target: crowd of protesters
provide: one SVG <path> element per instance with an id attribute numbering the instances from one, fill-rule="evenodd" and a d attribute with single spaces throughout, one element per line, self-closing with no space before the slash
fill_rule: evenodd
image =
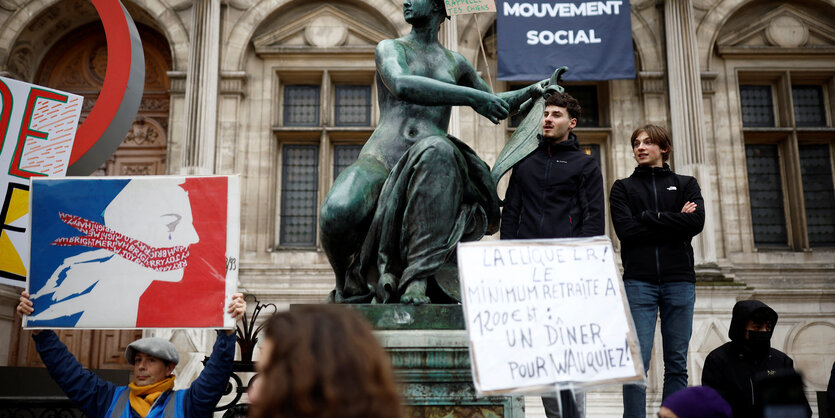
<path id="1" fill-rule="evenodd" d="M 702 231 L 705 219 L 704 203 L 696 178 L 673 173 L 668 163 L 673 151 L 671 135 L 661 126 L 647 125 L 635 130 L 630 140 L 637 166 L 631 176 L 615 181 L 609 196 L 612 224 L 621 244 L 624 289 L 636 330 L 645 374 L 649 369 L 656 323 L 659 316 L 663 349 L 663 390 L 658 417 L 811 417 L 811 410 L 791 358 L 770 345 L 779 314 L 763 302 L 743 299 L 734 305 L 728 337 L 730 341 L 712 351 L 705 360 L 700 387 L 688 387 L 687 353 L 692 330 L 696 292 L 692 238 Z M 268 318 L 257 367 L 258 376 L 248 390 L 249 415 L 258 418 L 400 418 L 405 412 L 388 356 L 377 341 L 368 323 L 356 311 L 337 305 L 303 305 Z M 576 99 L 565 93 L 556 93 L 545 102 L 539 146 L 515 166 L 507 190 L 501 228 L 501 239 L 535 239 L 597 236 L 605 233 L 603 180 L 598 162 L 581 151 L 573 131 L 582 109 Z M 33 331 L 36 349 L 52 378 L 88 417 L 210 417 L 223 394 L 232 370 L 236 339 L 234 330 L 220 330 L 205 368 L 186 390 L 174 390 L 174 371 L 180 356 L 171 341 L 145 337 L 126 346 L 125 359 L 133 368 L 133 383 L 120 387 L 83 368 L 53 331 Z M 585 399 L 565 391 L 542 398 L 547 417 L 585 417 Z M 647 403 L 644 385 L 628 384 L 623 386 L 623 417 L 646 417 Z M 235 294 L 226 310 L 236 320 L 247 312 L 242 294 Z M 23 291 L 16 311 L 21 315 L 36 315 L 28 293 Z M 832 403 L 835 389 L 831 379 L 828 396 Z"/>

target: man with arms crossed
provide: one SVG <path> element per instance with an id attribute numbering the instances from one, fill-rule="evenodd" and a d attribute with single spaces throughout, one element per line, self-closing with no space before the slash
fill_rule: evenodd
<path id="1" fill-rule="evenodd" d="M 122 387 L 101 379 L 94 373 L 83 368 L 52 330 L 37 330 L 32 332 L 36 348 L 50 375 L 66 394 L 88 417 L 141 418 L 158 418 L 211 417 L 214 409 L 223 394 L 232 370 L 236 342 L 235 329 L 219 331 L 211 356 L 197 379 L 185 390 L 173 390 L 175 377 L 172 373 L 179 360 L 179 356 L 173 344 L 162 338 L 142 338 L 128 345 L 125 352 L 126 361 L 133 366 L 134 382 Z M 226 311 L 235 318 L 241 318 L 246 311 L 246 305 L 242 294 L 236 292 Z M 34 312 L 28 291 L 23 291 L 16 310 L 19 315 L 30 315 Z"/>
<path id="2" fill-rule="evenodd" d="M 692 329 L 695 288 L 694 255 L 690 240 L 702 230 L 705 217 L 704 204 L 696 178 L 674 174 L 666 162 L 672 153 L 671 139 L 665 129 L 655 125 L 646 125 L 632 133 L 631 141 L 634 157 L 639 165 L 630 177 L 615 181 L 610 194 L 610 208 L 613 225 L 620 241 L 624 285 L 640 346 L 645 372 L 649 369 L 657 314 L 660 310 L 664 365 L 663 399 L 687 386 L 686 358 Z M 646 417 L 646 387 L 626 384 L 623 388 L 624 417 Z"/>
<path id="3" fill-rule="evenodd" d="M 576 125 L 582 109 L 576 99 L 566 93 L 554 93 L 546 99 L 539 145 L 537 149 L 514 166 L 506 194 L 501 225 L 501 239 L 531 239 L 589 237 L 604 234 L 604 197 L 601 171 L 596 160 L 581 150 L 577 138 L 571 131 Z M 564 418 L 578 416 L 578 408 L 569 391 L 561 391 L 560 396 Z M 550 418 L 562 416 L 556 398 L 543 397 L 546 416 Z M 580 410 L 584 410 L 584 397 L 579 397 Z"/>

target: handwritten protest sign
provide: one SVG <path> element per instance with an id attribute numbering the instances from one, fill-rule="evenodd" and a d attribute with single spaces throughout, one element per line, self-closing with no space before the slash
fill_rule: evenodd
<path id="1" fill-rule="evenodd" d="M 0 198 L 2 202 L 0 209 L 0 283 L 21 287 L 25 285 L 29 262 L 28 256 L 29 238 L 29 178 L 44 176 L 62 176 L 66 173 L 82 105 L 83 97 L 7 78 L 0 77 Z"/>
<path id="2" fill-rule="evenodd" d="M 233 327 L 235 321 L 224 313 L 224 308 L 236 290 L 240 216 L 239 176 L 184 177 L 180 176 L 149 176 L 145 177 L 69 178 L 58 179 L 38 178 L 32 180 L 31 251 L 32 263 L 28 285 L 35 312 L 23 321 L 26 328 L 78 328 Z"/>
<path id="3" fill-rule="evenodd" d="M 463 14 L 467 14 L 487 12 L 496 12 L 496 5 L 495 0 L 444 0 L 447 13 L 449 16 L 453 16 Z"/>
<path id="4" fill-rule="evenodd" d="M 473 378 L 477 391 L 483 394 L 530 394 L 554 390 L 555 385 L 573 384 L 580 386 L 643 380 L 643 367 L 622 284 L 613 257 L 611 242 L 605 236 L 593 238 L 462 243 L 458 247 L 458 262 L 462 288 L 462 299 L 470 343 Z"/>

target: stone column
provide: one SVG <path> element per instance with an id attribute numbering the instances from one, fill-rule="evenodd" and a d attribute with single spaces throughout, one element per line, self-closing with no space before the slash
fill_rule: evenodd
<path id="1" fill-rule="evenodd" d="M 452 51 L 458 52 L 458 39 L 457 20 L 456 16 L 453 16 L 441 25 L 441 30 L 439 35 L 441 43 L 448 49 Z M 460 111 L 458 106 L 454 106 L 452 109 L 448 133 L 460 139 Z"/>
<path id="2" fill-rule="evenodd" d="M 671 134 L 673 138 L 675 170 L 679 173 L 695 176 L 699 182 L 705 202 L 706 219 L 704 231 L 693 241 L 697 265 L 715 266 L 717 257 L 715 247 L 715 240 L 712 183 L 712 172 L 706 160 L 705 144 L 704 109 L 699 63 L 699 55 L 691 0 L 665 0 L 664 7 L 668 84 L 670 106 Z"/>
<path id="3" fill-rule="evenodd" d="M 181 166 L 179 172 L 183 174 L 211 174 L 215 172 L 216 154 L 216 124 L 218 104 L 220 26 L 220 2 L 216 0 L 193 0 L 193 25 L 191 38 L 185 96 L 185 122 Z"/>

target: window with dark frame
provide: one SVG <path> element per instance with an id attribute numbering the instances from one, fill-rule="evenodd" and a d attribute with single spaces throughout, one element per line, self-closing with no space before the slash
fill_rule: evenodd
<path id="1" fill-rule="evenodd" d="M 806 248 L 835 247 L 835 188 L 833 184 L 832 146 L 835 142 L 835 130 L 828 119 L 827 94 L 827 82 L 813 83 L 795 82 L 800 76 L 777 75 L 769 84 L 739 84 L 740 104 L 745 140 L 746 161 L 754 243 L 757 248 L 791 248 L 796 250 Z M 792 83 L 780 83 L 781 79 L 790 79 Z M 779 113 L 781 121 L 775 120 Z"/>
<path id="2" fill-rule="evenodd" d="M 288 246 L 315 246 L 317 232 L 316 218 L 318 206 L 318 188 L 319 176 L 318 171 L 319 149 L 318 145 L 288 145 L 283 145 L 282 154 L 282 173 L 280 227 L 280 244 Z"/>
<path id="3" fill-rule="evenodd" d="M 830 147 L 825 144 L 799 145 L 799 153 L 804 202 L 805 208 L 809 243 L 811 247 L 822 246 L 835 246 L 835 194 L 833 184 L 833 177 L 830 152 Z"/>
<path id="4" fill-rule="evenodd" d="M 371 115 L 371 87 L 367 85 L 337 85 L 335 88 L 335 126 L 366 126 L 370 125 Z"/>
<path id="5" fill-rule="evenodd" d="M 754 239 L 758 246 L 767 247 L 788 247 L 788 242 L 782 185 L 778 152 L 778 146 L 769 144 L 747 144 L 746 149 L 746 159 L 748 174 L 748 182 L 753 228 Z"/>
<path id="6" fill-rule="evenodd" d="M 740 91 L 743 126 L 748 127 L 775 127 L 774 109 L 772 97 L 771 86 L 751 85 L 740 85 Z"/>
<path id="7" fill-rule="evenodd" d="M 284 126 L 319 126 L 320 101 L 320 86 L 316 85 L 288 85 L 284 87 L 283 117 L 284 119 Z"/>
<path id="8" fill-rule="evenodd" d="M 273 129 L 279 141 L 281 179 L 278 202 L 277 246 L 288 248 L 316 248 L 318 235 L 318 212 L 321 198 L 343 170 L 355 162 L 365 142 L 373 130 L 373 102 L 371 81 L 373 77 L 368 74 L 366 85 L 353 73 L 347 78 L 345 74 L 320 72 L 320 84 L 314 84 L 315 75 L 291 73 L 285 79 L 302 82 L 290 82 L 281 86 L 281 118 Z M 320 161 L 327 161 L 330 166 L 320 166 Z"/>
<path id="9" fill-rule="evenodd" d="M 822 86 L 816 85 L 798 85 L 792 87 L 792 95 L 796 126 L 801 127 L 819 127 L 826 126 L 825 106 L 823 96 Z"/>

